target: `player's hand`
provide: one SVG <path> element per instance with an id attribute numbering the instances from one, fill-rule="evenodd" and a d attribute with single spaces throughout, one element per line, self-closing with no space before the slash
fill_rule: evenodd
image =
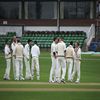
<path id="1" fill-rule="evenodd" d="M 57 57 L 58 56 L 54 56 L 55 60 Z"/>
<path id="2" fill-rule="evenodd" d="M 66 59 L 66 56 L 63 57 Z"/>

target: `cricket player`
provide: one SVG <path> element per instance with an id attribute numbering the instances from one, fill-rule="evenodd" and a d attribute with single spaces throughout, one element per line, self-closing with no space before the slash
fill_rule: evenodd
<path id="1" fill-rule="evenodd" d="M 77 73 L 77 78 L 75 82 L 78 83 L 80 82 L 80 70 L 81 56 L 81 49 L 78 41 L 77 43 L 76 41 L 75 46 L 75 50 L 74 48 L 75 53 L 74 66 L 73 72 L 72 75 L 72 81 L 73 79 L 74 78 L 76 73 Z"/>
<path id="2" fill-rule="evenodd" d="M 11 62 L 11 51 L 9 45 L 6 43 L 4 50 L 5 54 L 6 64 L 6 68 L 4 76 L 4 80 L 10 80 L 10 74 Z"/>
<path id="3" fill-rule="evenodd" d="M 31 49 L 32 59 L 31 73 L 32 77 L 31 80 L 33 80 L 34 76 L 34 72 L 36 68 L 37 80 L 40 80 L 40 72 L 39 61 L 40 49 L 37 45 L 37 41 L 34 41 L 34 44 Z"/>
<path id="4" fill-rule="evenodd" d="M 11 45 L 12 53 L 12 58 L 13 68 L 14 80 L 15 80 L 16 76 L 16 72 L 15 63 L 16 63 L 15 60 L 16 62 L 14 55 L 14 50 L 16 46 L 17 42 L 17 39 L 15 35 L 13 38 L 13 41 Z"/>
<path id="5" fill-rule="evenodd" d="M 74 56 L 75 55 L 73 46 L 73 42 L 71 40 L 70 44 L 66 49 L 66 57 L 68 69 L 68 81 L 71 82 L 72 80 L 71 81 L 72 77 L 71 75 L 72 75 L 73 62 Z"/>
<path id="6" fill-rule="evenodd" d="M 25 79 L 29 80 L 30 78 L 31 80 L 31 76 L 30 65 L 30 50 L 31 52 L 30 48 L 32 44 L 32 40 L 29 39 L 27 42 L 27 43 L 24 48 L 24 60 L 26 68 L 26 74 Z"/>
<path id="7" fill-rule="evenodd" d="M 53 40 L 53 43 L 51 45 L 51 56 L 52 64 L 50 72 L 49 82 L 51 83 L 56 81 L 56 71 L 57 67 L 56 69 L 57 65 L 57 61 L 56 48 L 58 42 L 58 38 L 56 36 Z"/>
<path id="8" fill-rule="evenodd" d="M 16 79 L 14 80 L 24 80 L 23 75 L 23 62 L 24 48 L 22 44 L 21 45 L 19 38 L 17 41 L 17 44 L 14 50 L 14 56 L 16 60 Z"/>
<path id="9" fill-rule="evenodd" d="M 61 38 L 59 38 L 59 41 L 56 48 L 57 55 L 58 59 L 57 57 L 58 62 L 57 60 L 58 64 L 57 67 L 58 65 L 57 78 L 57 82 L 65 82 L 66 68 L 66 59 L 65 61 L 66 53 L 66 46 L 64 42 L 63 42 Z M 62 70 L 62 74 L 61 76 L 61 72 Z"/>

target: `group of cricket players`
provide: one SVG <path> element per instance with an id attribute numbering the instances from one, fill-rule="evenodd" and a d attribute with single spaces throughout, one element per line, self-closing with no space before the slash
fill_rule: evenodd
<path id="1" fill-rule="evenodd" d="M 75 42 L 75 44 L 73 44 L 72 40 L 67 48 L 66 49 L 66 44 L 64 42 L 62 38 L 57 38 L 59 37 L 55 38 L 54 37 L 53 43 L 51 45 L 51 54 L 52 64 L 50 72 L 50 76 L 49 81 L 51 83 L 56 82 L 61 83 L 61 82 L 65 83 L 66 71 L 67 69 L 68 71 L 68 80 L 66 81 L 71 82 L 72 82 L 76 81 L 74 82 L 79 83 L 80 81 L 80 69 L 81 53 L 81 49 L 79 43 L 80 42 Z M 75 75 L 77 75 L 76 79 L 75 76 Z M 75 45 L 74 47 L 72 46 Z"/>
<path id="2" fill-rule="evenodd" d="M 19 38 L 18 40 L 15 35 L 13 38 L 13 40 L 11 46 L 7 43 L 5 44 L 4 53 L 5 51 L 6 67 L 4 76 L 4 80 L 10 80 L 10 76 L 11 62 L 11 58 L 12 60 L 13 66 L 13 70 L 14 80 L 33 80 L 34 78 L 34 72 L 36 69 L 36 76 L 37 80 L 40 80 L 40 70 L 39 61 L 40 49 L 38 45 L 37 46 L 37 41 L 34 41 L 34 44 L 30 39 L 28 40 L 26 45 L 24 47 L 21 43 Z M 74 82 L 79 83 L 80 81 L 80 72 L 81 54 L 81 49 L 78 41 L 73 44 L 72 40 L 67 48 L 62 38 L 56 37 L 53 39 L 53 43 L 51 45 L 51 58 L 52 62 L 51 67 L 49 81 L 51 83 L 61 83 L 61 82 L 65 83 L 66 72 L 68 69 L 68 82 Z M 25 79 L 23 76 L 23 61 L 25 64 Z M 30 62 L 30 58 L 31 60 L 31 65 Z M 76 79 L 75 76 L 75 75 L 77 75 Z M 73 46 L 74 44 L 74 48 Z"/>
<path id="3" fill-rule="evenodd" d="M 6 61 L 6 68 L 4 76 L 4 80 L 10 80 L 10 73 L 11 63 L 11 59 L 12 57 L 13 68 L 14 80 L 31 80 L 29 79 L 33 80 L 34 76 L 34 69 L 36 69 L 37 79 L 38 80 L 40 80 L 40 73 L 39 62 L 39 58 L 38 60 L 40 53 L 40 49 L 37 45 L 37 40 L 36 42 L 35 40 L 33 45 L 32 40 L 29 39 L 27 42 L 27 43 L 24 47 L 21 43 L 19 38 L 18 40 L 15 35 L 13 38 L 13 41 L 11 45 L 11 50 L 10 47 L 7 42 L 5 45 L 5 49 L 4 49 Z M 25 75 L 25 79 L 23 76 L 23 61 L 25 64 L 25 69 L 26 67 Z M 32 64 L 30 69 L 30 67 L 30 57 L 32 57 Z M 24 58 L 24 62 L 23 60 Z"/>

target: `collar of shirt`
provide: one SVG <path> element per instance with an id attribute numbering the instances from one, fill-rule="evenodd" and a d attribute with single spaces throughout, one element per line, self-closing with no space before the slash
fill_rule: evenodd
<path id="1" fill-rule="evenodd" d="M 16 43 L 15 42 L 12 43 L 15 47 Z"/>
<path id="2" fill-rule="evenodd" d="M 71 46 L 70 44 L 69 47 L 73 48 L 72 44 Z"/>
<path id="3" fill-rule="evenodd" d="M 21 43 L 18 43 L 16 44 L 21 45 Z"/>
<path id="4" fill-rule="evenodd" d="M 35 43 L 34 46 L 37 46 Z"/>
<path id="5" fill-rule="evenodd" d="M 54 42 L 53 40 L 53 44 L 57 44 Z"/>
<path id="6" fill-rule="evenodd" d="M 29 46 L 28 42 L 26 45 L 29 47 Z"/>

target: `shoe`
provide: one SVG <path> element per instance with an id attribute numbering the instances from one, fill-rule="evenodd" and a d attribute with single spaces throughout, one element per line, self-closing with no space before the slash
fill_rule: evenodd
<path id="1" fill-rule="evenodd" d="M 27 77 L 27 78 L 24 79 L 26 80 L 31 80 L 31 77 Z"/>
<path id="2" fill-rule="evenodd" d="M 26 80 L 23 78 L 23 77 L 19 79 L 21 80 Z"/>
<path id="3" fill-rule="evenodd" d="M 76 85 L 77 84 L 81 83 L 79 81 L 75 81 Z"/>
<path id="4" fill-rule="evenodd" d="M 53 82 L 57 83 L 61 83 L 61 81 L 59 80 L 57 80 Z"/>
<path id="5" fill-rule="evenodd" d="M 6 78 L 3 79 L 6 80 Z"/>
<path id="6" fill-rule="evenodd" d="M 18 81 L 20 79 L 16 78 L 14 79 Z"/>
<path id="7" fill-rule="evenodd" d="M 9 80 L 11 79 L 5 78 L 3 79 L 5 80 Z"/>
<path id="8" fill-rule="evenodd" d="M 53 80 L 49 80 L 49 83 L 54 83 L 54 81 Z"/>
<path id="9" fill-rule="evenodd" d="M 65 80 L 63 79 L 60 81 L 63 83 L 65 83 Z"/>
<path id="10" fill-rule="evenodd" d="M 54 83 L 57 83 L 57 80 L 55 80 Z"/>

